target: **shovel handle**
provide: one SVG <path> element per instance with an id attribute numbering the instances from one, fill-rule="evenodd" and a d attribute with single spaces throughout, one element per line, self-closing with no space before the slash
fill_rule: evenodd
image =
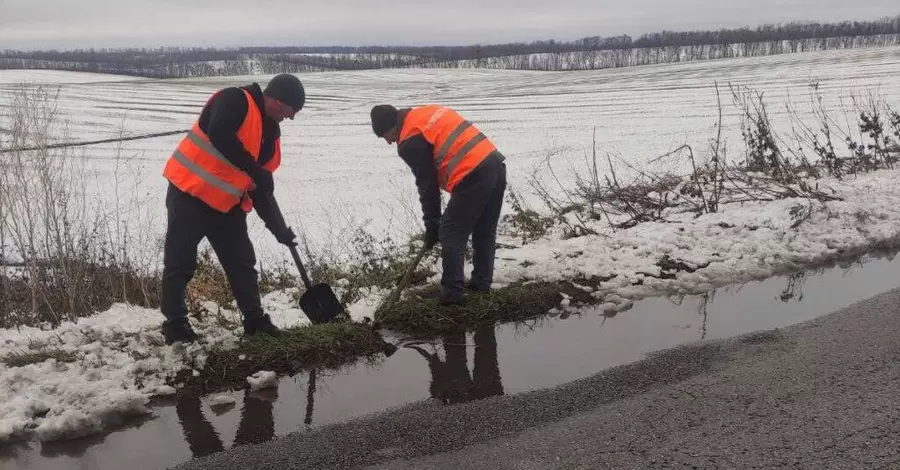
<path id="1" fill-rule="evenodd" d="M 306 270 L 299 256 L 296 246 L 290 244 L 289 248 L 295 263 L 297 266 L 300 273 L 302 279 L 307 290 L 311 289 L 312 284 L 311 283 Z"/>
<path id="2" fill-rule="evenodd" d="M 394 303 L 396 303 L 402 291 L 408 284 L 415 270 L 422 259 L 430 249 L 423 245 L 417 255 L 410 264 L 400 283 L 390 297 L 384 308 L 386 309 L 392 307 Z"/>
<path id="3" fill-rule="evenodd" d="M 289 248 L 295 263 L 301 275 L 301 277 L 307 290 L 309 290 L 312 286 L 306 270 L 300 258 L 295 245 L 289 245 Z M 268 202 L 271 206 L 273 215 L 280 219 L 280 223 L 284 224 L 284 219 L 273 193 L 269 192 L 263 192 L 263 197 L 267 198 Z"/>

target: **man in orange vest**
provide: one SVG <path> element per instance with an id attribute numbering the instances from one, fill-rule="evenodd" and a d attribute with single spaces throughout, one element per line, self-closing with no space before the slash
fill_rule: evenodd
<path id="1" fill-rule="evenodd" d="M 442 289 L 440 301 L 443 305 L 458 305 L 464 302 L 464 288 L 473 291 L 490 291 L 493 279 L 496 233 L 506 187 L 506 173 L 505 158 L 488 138 L 457 112 L 447 107 L 436 105 L 429 105 L 398 110 L 393 105 L 381 104 L 373 107 L 370 114 L 374 134 L 389 144 L 398 143 L 398 154 L 411 169 L 418 189 L 426 232 L 425 241 L 430 248 L 440 241 L 442 248 Z M 473 269 L 469 283 L 464 283 L 464 255 L 469 236 L 473 237 Z M 441 215 L 440 188 L 451 194 L 445 211 Z"/>
<path id="2" fill-rule="evenodd" d="M 305 103 L 305 91 L 299 79 L 290 73 L 272 77 L 263 91 L 257 82 L 241 87 L 228 87 L 213 94 L 203 108 L 197 120 L 166 162 L 163 175 L 169 182 L 166 200 L 168 221 L 164 252 L 164 268 L 161 297 L 161 310 L 166 319 L 162 327 L 167 343 L 195 341 L 198 337 L 188 322 L 185 291 L 197 268 L 197 246 L 204 237 L 208 239 L 226 274 L 231 290 L 242 313 L 245 335 L 264 333 L 275 336 L 281 333 L 261 307 L 255 252 L 248 234 L 246 216 L 253 207 L 277 240 L 284 245 L 296 245 L 294 233 L 287 227 L 273 196 L 273 173 L 281 163 L 280 122 L 286 118 L 292 119 Z"/>

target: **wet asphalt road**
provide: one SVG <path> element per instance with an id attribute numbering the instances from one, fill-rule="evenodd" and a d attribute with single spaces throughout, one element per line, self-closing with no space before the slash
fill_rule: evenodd
<path id="1" fill-rule="evenodd" d="M 552 389 L 451 406 L 423 403 L 371 417 L 291 435 L 257 445 L 239 447 L 176 467 L 180 469 L 257 468 L 299 469 L 304 468 L 465 469 L 646 468 L 727 468 L 900 469 L 900 288 L 856 304 L 814 321 L 789 328 L 679 348 Z"/>

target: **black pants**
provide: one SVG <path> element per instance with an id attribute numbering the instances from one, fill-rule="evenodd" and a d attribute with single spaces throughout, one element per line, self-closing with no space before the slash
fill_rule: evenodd
<path id="1" fill-rule="evenodd" d="M 503 156 L 496 151 L 464 178 L 454 189 L 447 206 L 442 216 L 439 236 L 442 248 L 442 260 L 443 272 L 441 284 L 445 294 L 454 297 L 461 297 L 463 292 L 465 251 L 469 236 L 472 236 L 473 252 L 473 270 L 470 283 L 476 287 L 489 287 L 493 279 L 496 233 L 506 187 L 506 167 L 503 161 Z"/>
<path id="2" fill-rule="evenodd" d="M 176 415 L 182 427 L 183 434 L 194 457 L 200 457 L 224 451 L 224 446 L 219 434 L 204 414 L 201 400 L 197 397 L 185 394 L 178 398 L 176 405 Z"/>
<path id="3" fill-rule="evenodd" d="M 224 214 L 213 209 L 198 199 L 181 191 L 170 183 L 166 199 L 168 222 L 164 252 L 164 267 L 161 297 L 161 310 L 166 319 L 163 327 L 174 328 L 187 325 L 187 308 L 185 300 L 186 286 L 193 277 L 197 267 L 197 246 L 204 237 L 208 239 L 224 270 L 239 309 L 243 312 L 245 326 L 260 320 L 263 316 L 258 285 L 258 274 L 255 268 L 256 260 L 254 249 L 248 234 L 246 219 L 246 214 L 239 206 Z"/>
<path id="4" fill-rule="evenodd" d="M 495 330 L 496 326 L 492 324 L 479 326 L 474 333 L 474 366 L 470 376 L 467 361 L 466 331 L 453 330 L 442 335 L 445 361 L 441 361 L 437 353 L 429 353 L 419 347 L 410 347 L 425 357 L 428 362 L 431 378 L 429 390 L 431 397 L 439 400 L 446 404 L 455 404 L 504 394 L 503 386 L 498 364 L 497 345 Z"/>

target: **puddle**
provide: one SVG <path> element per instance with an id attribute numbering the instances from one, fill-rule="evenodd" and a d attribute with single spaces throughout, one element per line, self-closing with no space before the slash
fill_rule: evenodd
<path id="1" fill-rule="evenodd" d="M 615 366 L 641 359 L 646 353 L 698 340 L 723 338 L 752 331 L 786 326 L 814 318 L 897 286 L 900 275 L 900 261 L 891 254 L 870 255 L 861 261 L 724 288 L 702 296 L 651 298 L 636 303 L 632 309 L 607 318 L 594 308 L 569 317 L 547 317 L 523 323 L 483 328 L 473 332 L 450 334 L 432 342 L 408 345 L 374 366 L 362 364 L 339 371 L 314 371 L 283 379 L 275 389 L 253 393 L 242 391 L 232 393 L 237 402 L 229 408 L 213 410 L 206 399 L 184 398 L 159 405 L 151 417 L 106 434 L 79 440 L 44 444 L 29 443 L 0 447 L 0 467 L 7 469 L 160 469 L 234 446 L 250 444 L 430 398 L 451 404 L 494 395 L 512 394 L 559 385 Z"/>

